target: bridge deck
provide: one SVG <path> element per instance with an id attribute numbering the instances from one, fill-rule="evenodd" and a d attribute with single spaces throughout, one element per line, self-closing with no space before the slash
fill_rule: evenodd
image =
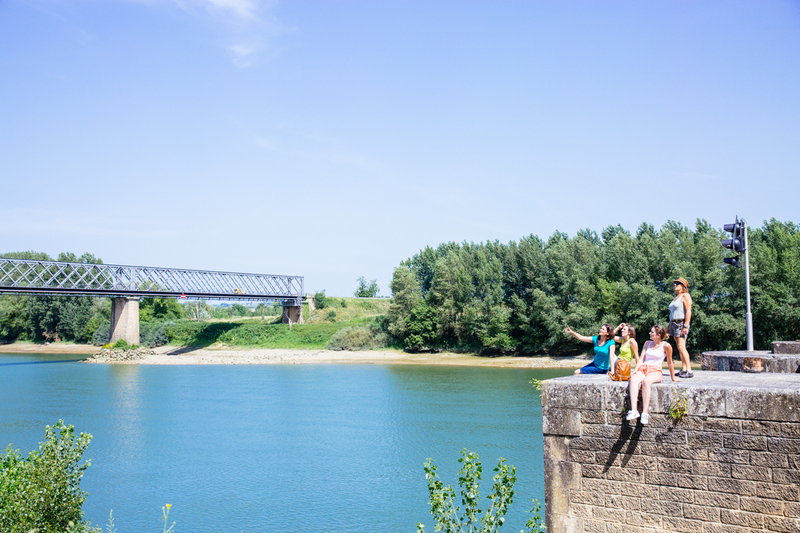
<path id="1" fill-rule="evenodd" d="M 286 305 L 301 305 L 304 287 L 304 278 L 300 276 L 270 275 L 166 268 L 28 260 L 0 258 L 0 293 L 49 294 L 75 295 L 160 297 L 164 298 L 179 297 L 212 299 L 277 300 Z"/>

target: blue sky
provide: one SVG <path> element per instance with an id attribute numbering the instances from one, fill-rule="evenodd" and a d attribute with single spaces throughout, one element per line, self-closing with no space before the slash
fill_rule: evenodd
<path id="1" fill-rule="evenodd" d="M 531 233 L 542 237 L 619 224 L 633 232 L 643 221 L 659 227 L 669 219 L 691 226 L 701 217 L 718 228 L 738 215 L 757 227 L 770 218 L 800 223 L 800 2 L 720 2 L 311 1 L 263 2 L 252 0 L 42 0 L 30 2 L 0 0 L 0 251 L 92 252 L 108 263 L 304 275 L 307 292 L 325 289 L 329 295 L 352 295 L 359 275 L 377 279 L 385 296 L 394 267 L 421 249 L 448 241 L 516 240 Z"/>

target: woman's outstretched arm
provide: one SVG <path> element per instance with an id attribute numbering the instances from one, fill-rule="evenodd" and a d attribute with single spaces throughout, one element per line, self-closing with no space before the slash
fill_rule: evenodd
<path id="1" fill-rule="evenodd" d="M 581 335 L 575 332 L 574 332 L 568 325 L 565 330 L 566 333 L 570 334 L 577 339 L 583 342 L 592 343 L 593 341 L 591 337 L 586 337 L 588 336 Z"/>

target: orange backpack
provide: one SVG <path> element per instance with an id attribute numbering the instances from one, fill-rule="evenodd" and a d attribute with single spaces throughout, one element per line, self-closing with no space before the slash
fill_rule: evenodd
<path id="1" fill-rule="evenodd" d="M 615 367 L 613 372 L 608 372 L 609 379 L 615 381 L 629 381 L 631 374 L 631 367 L 630 362 L 623 359 L 618 358 L 615 363 Z"/>

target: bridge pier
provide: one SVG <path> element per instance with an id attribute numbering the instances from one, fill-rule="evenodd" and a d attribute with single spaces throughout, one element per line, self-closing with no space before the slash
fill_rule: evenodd
<path id="1" fill-rule="evenodd" d="M 287 324 L 289 323 L 294 324 L 303 324 L 302 306 L 283 306 L 282 323 Z"/>
<path id="2" fill-rule="evenodd" d="M 139 321 L 139 298 L 129 297 L 116 297 L 111 299 L 112 303 L 110 339 L 111 345 L 119 339 L 123 339 L 129 344 L 140 344 Z"/>

